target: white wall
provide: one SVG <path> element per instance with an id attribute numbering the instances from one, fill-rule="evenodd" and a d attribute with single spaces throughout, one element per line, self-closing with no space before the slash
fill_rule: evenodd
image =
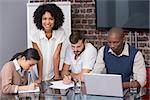
<path id="1" fill-rule="evenodd" d="M 26 29 L 27 29 L 26 25 L 27 21 L 26 4 L 28 0 L 0 0 L 0 69 L 2 68 L 3 64 L 9 60 L 14 54 L 18 52 L 26 49 L 27 47 L 27 33 Z"/>

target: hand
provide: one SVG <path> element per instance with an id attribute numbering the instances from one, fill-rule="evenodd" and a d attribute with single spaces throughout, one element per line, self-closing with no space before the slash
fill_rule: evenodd
<path id="1" fill-rule="evenodd" d="M 64 75 L 63 82 L 64 84 L 68 84 L 72 83 L 71 76 L 70 75 L 68 76 Z"/>
<path id="2" fill-rule="evenodd" d="M 140 85 L 139 82 L 135 80 L 135 81 L 130 82 L 130 87 L 136 88 L 141 86 Z"/>
<path id="3" fill-rule="evenodd" d="M 30 90 L 34 90 L 38 85 L 37 83 L 32 83 L 30 84 L 28 89 Z"/>
<path id="4" fill-rule="evenodd" d="M 135 88 L 136 87 L 141 87 L 138 81 L 134 80 L 136 81 L 128 82 L 123 82 L 123 88 L 126 89 L 131 87 Z"/>
<path id="5" fill-rule="evenodd" d="M 42 79 L 38 79 L 38 80 L 33 81 L 38 84 L 40 84 L 42 81 Z"/>
<path id="6" fill-rule="evenodd" d="M 55 80 L 61 80 L 62 79 L 60 75 L 58 75 L 56 76 L 55 74 L 54 79 Z"/>
<path id="7" fill-rule="evenodd" d="M 76 78 L 77 79 L 81 82 L 85 82 L 84 81 L 83 73 L 79 73 Z"/>

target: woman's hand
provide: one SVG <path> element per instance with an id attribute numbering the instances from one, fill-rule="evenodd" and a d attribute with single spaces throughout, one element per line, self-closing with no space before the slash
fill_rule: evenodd
<path id="1" fill-rule="evenodd" d="M 39 85 L 36 83 L 32 83 L 28 86 L 28 90 L 33 90 Z"/>

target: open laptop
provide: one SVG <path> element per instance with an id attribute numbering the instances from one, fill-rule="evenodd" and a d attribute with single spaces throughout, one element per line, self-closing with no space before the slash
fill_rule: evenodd
<path id="1" fill-rule="evenodd" d="M 89 73 L 85 73 L 84 75 L 84 79 L 86 88 L 86 92 L 87 94 L 96 95 L 108 96 L 123 97 L 123 94 L 122 81 L 121 75 L 107 74 L 101 74 Z"/>

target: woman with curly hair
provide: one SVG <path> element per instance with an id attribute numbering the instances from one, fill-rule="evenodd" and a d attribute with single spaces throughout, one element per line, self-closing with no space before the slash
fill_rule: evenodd
<path id="1" fill-rule="evenodd" d="M 42 81 L 50 80 L 52 79 L 56 80 L 61 79 L 59 72 L 60 54 L 62 46 L 63 41 L 64 41 L 66 36 L 64 30 L 60 27 L 63 25 L 64 19 L 64 15 L 61 9 L 55 4 L 42 4 L 36 9 L 33 16 L 34 20 L 34 24 L 35 24 L 38 30 L 38 31 L 31 32 L 30 36 L 29 36 L 32 42 L 32 44 L 33 48 L 37 49 L 41 57 L 40 61 L 39 61 L 37 66 L 38 70 L 38 77 L 39 75 L 37 82 L 39 83 Z"/>

